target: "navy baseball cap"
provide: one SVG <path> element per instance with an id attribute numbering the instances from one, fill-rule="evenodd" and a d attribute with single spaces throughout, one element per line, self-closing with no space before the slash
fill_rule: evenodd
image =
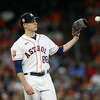
<path id="1" fill-rule="evenodd" d="M 20 24 L 23 25 L 25 23 L 29 23 L 33 21 L 37 18 L 39 17 L 35 17 L 32 13 L 25 13 L 21 16 L 20 20 Z"/>

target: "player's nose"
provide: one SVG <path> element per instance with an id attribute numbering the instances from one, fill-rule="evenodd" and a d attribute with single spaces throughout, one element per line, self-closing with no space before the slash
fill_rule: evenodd
<path id="1" fill-rule="evenodd" d="M 37 24 L 36 19 L 35 21 L 34 19 L 34 24 L 38 25 Z"/>

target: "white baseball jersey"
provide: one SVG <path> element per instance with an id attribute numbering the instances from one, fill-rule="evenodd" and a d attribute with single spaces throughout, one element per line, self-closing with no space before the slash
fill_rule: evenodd
<path id="1" fill-rule="evenodd" d="M 24 73 L 33 72 L 39 72 L 46 71 L 50 68 L 49 63 L 49 55 L 52 55 L 56 53 L 59 47 L 51 40 L 46 36 L 42 34 L 37 34 L 36 32 L 36 40 L 32 38 L 25 35 L 25 34 L 20 37 L 13 45 L 11 48 L 11 52 L 12 58 L 13 61 L 20 60 L 22 60 L 22 68 Z"/>

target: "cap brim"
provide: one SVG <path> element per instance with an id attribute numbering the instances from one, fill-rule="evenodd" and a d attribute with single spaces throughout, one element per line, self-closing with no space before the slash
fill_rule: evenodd
<path id="1" fill-rule="evenodd" d="M 38 19 L 40 17 L 34 17 L 34 19 Z"/>

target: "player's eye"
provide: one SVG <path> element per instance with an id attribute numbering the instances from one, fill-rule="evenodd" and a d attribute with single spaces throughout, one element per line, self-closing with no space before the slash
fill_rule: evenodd
<path id="1" fill-rule="evenodd" d="M 34 23 L 36 21 L 34 20 L 33 19 L 31 23 Z"/>
<path id="2" fill-rule="evenodd" d="M 35 23 L 36 21 L 37 20 L 32 20 L 31 23 Z"/>

